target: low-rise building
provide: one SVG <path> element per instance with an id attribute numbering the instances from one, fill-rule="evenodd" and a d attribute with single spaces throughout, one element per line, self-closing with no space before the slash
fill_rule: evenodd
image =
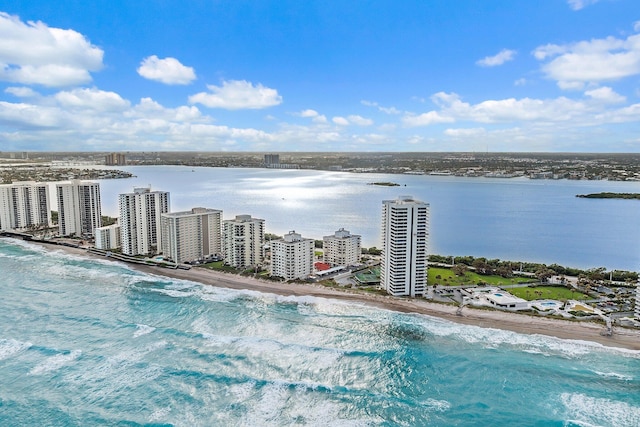
<path id="1" fill-rule="evenodd" d="M 99 227 L 95 229 L 95 247 L 98 249 L 107 250 L 111 250 L 116 249 L 121 247 L 120 227 L 118 223 L 107 226 Z"/>

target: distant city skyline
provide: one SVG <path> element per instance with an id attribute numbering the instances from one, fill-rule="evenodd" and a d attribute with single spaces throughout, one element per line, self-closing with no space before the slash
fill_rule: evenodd
<path id="1" fill-rule="evenodd" d="M 407 1 L 375 0 L 368 3 L 327 1 L 245 1 L 108 3 L 34 0 L 0 6 L 0 138 L 2 151 L 187 151 L 272 152 L 319 151 L 637 152 L 640 145 L 640 16 L 634 0 L 471 1 Z"/>

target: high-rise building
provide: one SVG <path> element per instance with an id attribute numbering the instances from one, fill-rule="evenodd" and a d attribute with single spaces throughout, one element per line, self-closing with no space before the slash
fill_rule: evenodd
<path id="1" fill-rule="evenodd" d="M 302 238 L 302 236 L 294 231 L 291 231 L 281 239 L 271 242 L 271 275 L 277 277 L 281 277 L 286 280 L 303 279 L 307 278 L 313 272 L 314 248 L 314 240 Z"/>
<path id="2" fill-rule="evenodd" d="M 223 221 L 223 229 L 224 253 L 225 263 L 236 268 L 244 269 L 254 267 L 262 264 L 264 260 L 264 219 L 251 218 L 251 215 L 238 215 L 232 220 L 227 220 Z"/>
<path id="3" fill-rule="evenodd" d="M 0 230 L 23 230 L 33 227 L 49 227 L 51 223 L 51 215 L 48 183 L 38 183 L 31 181 L 24 181 L 11 184 L 4 184 L 0 185 Z"/>
<path id="4" fill-rule="evenodd" d="M 636 292 L 635 311 L 635 318 L 640 320 L 640 282 L 639 282 L 636 287 Z"/>
<path id="5" fill-rule="evenodd" d="M 222 239 L 221 232 L 222 210 L 199 208 L 194 208 L 189 211 L 167 213 L 161 214 L 162 234 L 162 252 L 164 257 L 178 263 L 200 261 L 213 256 L 220 256 L 222 252 Z"/>
<path id="6" fill-rule="evenodd" d="M 134 188 L 133 193 L 124 193 L 119 195 L 119 201 L 122 253 L 128 255 L 145 255 L 154 254 L 162 249 L 161 214 L 169 212 L 169 192 L 151 191 L 151 187 Z"/>
<path id="7" fill-rule="evenodd" d="M 117 166 L 115 165 L 121 166 L 126 164 L 126 159 L 124 154 L 120 153 L 110 153 L 105 156 L 105 164 L 109 166 Z"/>
<path id="8" fill-rule="evenodd" d="M 116 249 L 121 247 L 121 233 L 119 224 L 116 223 L 108 226 L 99 227 L 95 229 L 95 246 L 97 249 L 108 250 Z"/>
<path id="9" fill-rule="evenodd" d="M 335 235 L 323 236 L 324 262 L 329 264 L 333 267 L 338 266 L 352 266 L 360 263 L 361 255 L 361 235 L 351 235 L 349 231 L 341 228 L 333 234 Z"/>
<path id="10" fill-rule="evenodd" d="M 383 201 L 382 216 L 382 250 L 380 278 L 381 287 L 390 294 L 396 296 L 423 296 L 426 290 L 429 229 L 429 204 L 414 199 L 410 196 L 402 196 L 396 200 L 389 200 Z"/>
<path id="11" fill-rule="evenodd" d="M 271 167 L 276 166 L 280 164 L 279 154 L 265 154 L 264 157 L 264 165 L 267 167 Z"/>
<path id="12" fill-rule="evenodd" d="M 58 222 L 59 234 L 63 236 L 68 236 L 72 235 L 81 236 L 93 236 L 95 229 L 102 226 L 101 211 L 100 188 L 99 183 L 86 181 L 75 180 L 69 183 L 62 183 L 56 184 L 56 193 L 58 205 Z"/>

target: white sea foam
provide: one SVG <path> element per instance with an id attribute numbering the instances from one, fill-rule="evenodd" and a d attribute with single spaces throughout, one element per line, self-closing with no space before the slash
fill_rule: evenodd
<path id="1" fill-rule="evenodd" d="M 161 421 L 166 420 L 167 416 L 171 413 L 172 409 L 171 406 L 165 406 L 167 407 L 160 408 L 156 410 L 149 416 L 148 421 L 151 422 Z"/>
<path id="2" fill-rule="evenodd" d="M 98 401 L 118 393 L 127 387 L 135 387 L 153 381 L 162 374 L 162 370 L 158 365 L 142 363 L 147 354 L 166 347 L 166 341 L 159 341 L 142 347 L 133 349 L 128 349 L 107 358 L 98 363 L 93 364 L 92 368 L 81 372 L 76 375 L 68 376 L 67 380 L 75 384 L 81 389 L 88 399 Z"/>
<path id="3" fill-rule="evenodd" d="M 156 328 L 148 325 L 143 324 L 139 324 L 135 326 L 137 327 L 137 328 L 133 335 L 134 338 L 136 338 L 150 333 L 156 330 Z"/>
<path id="4" fill-rule="evenodd" d="M 441 412 L 445 412 L 451 408 L 451 403 L 445 400 L 439 400 L 430 398 L 421 404 L 424 406 L 435 411 Z"/>
<path id="5" fill-rule="evenodd" d="M 248 412 L 242 416 L 242 426 L 266 425 L 271 426 L 282 425 L 283 420 L 292 420 L 292 424 L 347 427 L 368 426 L 375 424 L 373 419 L 366 417 L 359 419 L 344 419 L 340 414 L 343 408 L 340 404 L 324 399 L 325 394 L 309 393 L 315 388 L 311 385 L 305 384 L 294 384 L 280 380 L 276 380 L 269 383 L 260 389 L 251 393 L 252 403 L 248 408 Z"/>
<path id="6" fill-rule="evenodd" d="M 624 402 L 615 401 L 604 398 L 597 398 L 578 393 L 564 393 L 560 395 L 560 399 L 565 408 L 568 420 L 579 423 L 582 425 L 633 426 L 640 426 L 640 407 L 630 405 Z"/>
<path id="7" fill-rule="evenodd" d="M 31 347 L 33 345 L 29 342 L 24 342 L 18 341 L 14 339 L 0 339 L 0 360 L 3 360 L 13 356 Z"/>
<path id="8" fill-rule="evenodd" d="M 471 344 L 480 344 L 487 348 L 496 348 L 500 346 L 509 346 L 525 352 L 547 356 L 559 356 L 570 359 L 579 359 L 590 353 L 599 352 L 615 353 L 621 356 L 640 358 L 640 351 L 605 346 L 599 343 L 588 341 L 563 339 L 545 335 L 535 334 L 523 334 L 505 330 L 460 324 L 428 316 L 418 315 L 413 315 L 417 322 L 431 333 L 438 336 L 459 338 Z M 424 317 L 427 321 L 419 321 L 420 317 Z"/>
<path id="9" fill-rule="evenodd" d="M 44 361 L 31 369 L 28 375 L 39 375 L 53 371 L 55 371 L 72 362 L 76 359 L 82 354 L 81 350 L 74 350 L 68 353 L 63 353 L 57 354 L 48 358 Z"/>

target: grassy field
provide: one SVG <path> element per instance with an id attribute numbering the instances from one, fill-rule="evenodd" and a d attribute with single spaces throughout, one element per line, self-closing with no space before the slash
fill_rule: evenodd
<path id="1" fill-rule="evenodd" d="M 437 284 L 443 286 L 475 285 L 481 282 L 494 286 L 501 286 L 522 283 L 529 283 L 536 279 L 519 277 L 507 278 L 495 275 L 489 276 L 480 275 L 474 272 L 469 271 L 464 274 L 464 276 L 456 276 L 450 269 L 446 268 L 430 267 L 428 271 L 428 284 L 431 285 Z"/>
<path id="2" fill-rule="evenodd" d="M 238 272 L 234 267 L 229 266 L 225 266 L 223 261 L 216 261 L 218 262 L 213 262 L 199 265 L 198 267 L 206 268 L 208 269 L 222 271 L 235 273 L 239 273 Z"/>
<path id="3" fill-rule="evenodd" d="M 590 299 L 590 297 L 580 292 L 563 287 L 555 286 L 538 286 L 536 287 L 532 287 L 512 288 L 508 289 L 509 293 L 529 301 L 540 299 L 549 299 L 563 301 L 570 299 L 577 300 L 581 300 Z"/>

